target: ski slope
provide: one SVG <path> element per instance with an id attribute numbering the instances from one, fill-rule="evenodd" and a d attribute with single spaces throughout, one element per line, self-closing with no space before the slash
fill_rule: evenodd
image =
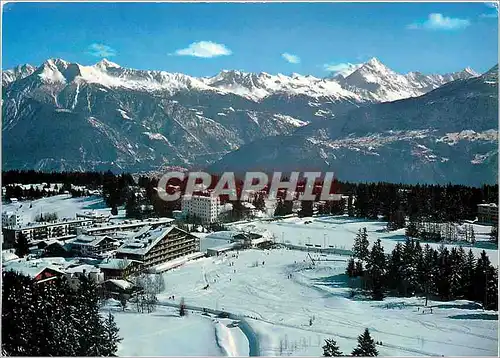
<path id="1" fill-rule="evenodd" d="M 112 208 L 107 208 L 102 197 L 98 196 L 94 196 L 75 198 L 68 194 L 62 194 L 29 201 L 23 201 L 15 203 L 2 204 L 2 212 L 16 211 L 22 214 L 25 223 L 34 221 L 36 217 L 43 213 L 56 213 L 59 219 L 67 218 L 74 219 L 77 213 L 82 213 L 88 211 L 94 211 L 98 213 L 110 214 Z M 117 216 L 111 217 L 114 219 L 125 218 L 125 209 L 120 209 Z"/>
<path id="2" fill-rule="evenodd" d="M 101 312 L 106 315 L 109 310 L 113 314 L 119 330 L 119 335 L 123 339 L 119 345 L 117 355 L 122 356 L 249 356 L 249 344 L 247 338 L 237 326 L 232 327 L 234 321 L 227 319 L 219 320 L 211 316 L 205 316 L 195 312 L 188 312 L 187 316 L 179 317 L 178 309 L 169 307 L 157 306 L 155 312 L 149 313 L 136 313 L 133 307 L 129 307 L 124 313 L 117 305 L 113 307 L 109 305 Z"/>
<path id="3" fill-rule="evenodd" d="M 326 217 L 302 218 L 294 217 L 276 221 L 264 221 L 258 220 L 230 225 L 230 230 L 241 230 L 254 232 L 269 231 L 275 235 L 276 242 L 306 247 L 306 245 L 318 245 L 322 248 L 332 248 L 344 250 L 348 250 L 352 248 L 355 236 L 360 228 L 366 227 L 370 244 L 374 243 L 377 239 L 381 239 L 382 245 L 386 253 L 390 253 L 398 242 L 404 243 L 406 239 L 404 229 L 389 232 L 385 230 L 387 223 L 382 221 L 373 221 L 342 216 L 330 216 Z M 484 249 L 494 265 L 498 265 L 498 251 L 496 247 L 487 241 L 492 227 L 474 224 L 474 228 L 477 242 L 473 247 L 468 244 L 462 244 L 465 250 L 471 248 L 477 257 Z M 433 248 L 438 248 L 441 243 L 429 243 Z M 445 244 L 450 248 L 459 244 Z"/>
<path id="4" fill-rule="evenodd" d="M 253 250 L 242 251 L 233 257 L 231 252 L 225 257 L 206 258 L 187 263 L 183 267 L 164 273 L 167 290 L 158 297 L 160 301 L 169 301 L 168 296 L 175 295 L 177 303 L 182 296 L 187 304 L 216 309 L 243 316 L 258 337 L 261 355 L 275 356 L 282 355 L 321 355 L 324 338 L 335 338 L 344 353 L 350 353 L 356 344 L 356 338 L 365 328 L 369 328 L 375 341 L 383 341 L 383 346 L 377 346 L 380 355 L 399 356 L 438 355 L 476 355 L 489 356 L 496 355 L 498 339 L 497 312 L 484 312 L 475 305 L 466 301 L 455 301 L 446 303 L 432 302 L 433 312 L 422 312 L 423 300 L 419 298 L 388 298 L 382 302 L 354 299 L 349 298 L 348 282 L 344 273 L 347 257 L 330 255 L 326 256 L 312 255 L 313 259 L 330 260 L 312 263 L 306 252 L 279 249 L 267 251 Z M 210 288 L 203 289 L 208 283 Z"/>

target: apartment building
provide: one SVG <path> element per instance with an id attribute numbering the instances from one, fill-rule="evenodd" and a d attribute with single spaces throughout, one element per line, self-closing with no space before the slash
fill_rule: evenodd
<path id="1" fill-rule="evenodd" d="M 88 227 L 93 224 L 93 220 L 89 219 L 70 220 L 65 219 L 53 222 L 37 223 L 30 223 L 23 225 L 2 228 L 2 231 L 4 239 L 4 248 L 11 248 L 21 233 L 27 238 L 28 242 L 38 242 L 42 240 L 54 238 L 64 238 L 75 237 L 77 229 L 84 227 Z"/>
<path id="2" fill-rule="evenodd" d="M 2 213 L 2 227 L 6 227 L 7 228 L 11 227 L 22 226 L 23 224 L 23 217 L 22 213 L 15 211 L 8 211 Z"/>
<path id="3" fill-rule="evenodd" d="M 216 222 L 219 216 L 220 212 L 220 201 L 218 196 L 209 195 L 205 196 L 201 195 L 191 195 L 189 196 L 184 196 L 181 201 L 181 209 L 184 216 L 195 217 L 199 218 L 203 223 L 211 223 Z"/>
<path id="4" fill-rule="evenodd" d="M 199 252 L 199 239 L 195 236 L 175 226 L 168 227 L 160 227 L 137 236 L 125 243 L 116 251 L 116 258 L 119 258 L 140 261 L 142 268 L 148 268 L 194 253 Z"/>
<path id="5" fill-rule="evenodd" d="M 498 224 L 498 208 L 497 204 L 493 203 L 488 203 L 486 204 L 478 204 L 478 222 L 483 223 L 494 224 Z"/>

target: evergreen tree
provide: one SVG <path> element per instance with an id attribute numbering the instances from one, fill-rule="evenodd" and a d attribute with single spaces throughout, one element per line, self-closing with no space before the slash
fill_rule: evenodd
<path id="1" fill-rule="evenodd" d="M 354 258 L 351 257 L 348 262 L 347 268 L 346 269 L 346 273 L 349 278 L 355 277 L 355 263 Z"/>
<path id="2" fill-rule="evenodd" d="M 347 202 L 347 212 L 349 217 L 354 217 L 355 215 L 353 201 L 353 196 L 351 195 L 349 195 Z"/>
<path id="3" fill-rule="evenodd" d="M 265 198 L 263 194 L 261 193 L 257 193 L 253 201 L 253 204 L 257 210 L 262 211 L 266 210 L 265 209 Z"/>
<path id="4" fill-rule="evenodd" d="M 361 356 L 365 357 L 372 356 L 378 356 L 378 352 L 375 346 L 375 342 L 371 337 L 368 328 L 366 328 L 363 334 L 358 337 L 358 344 L 356 348 L 355 347 L 351 354 L 353 356 Z"/>
<path id="5" fill-rule="evenodd" d="M 340 350 L 338 346 L 336 341 L 332 339 L 325 339 L 325 344 L 322 348 L 323 350 L 323 356 L 325 357 L 329 357 L 342 356 L 343 354 Z"/>
<path id="6" fill-rule="evenodd" d="M 387 282 L 388 288 L 394 291 L 399 295 L 404 295 L 404 291 L 402 283 L 403 279 L 402 272 L 403 262 L 402 257 L 403 253 L 403 249 L 401 244 L 398 242 L 392 252 L 388 261 L 387 276 Z"/>
<path id="7" fill-rule="evenodd" d="M 15 249 L 15 253 L 18 257 L 22 257 L 26 256 L 29 252 L 29 245 L 28 240 L 25 234 L 19 231 L 17 239 L 15 242 L 14 249 Z"/>
<path id="8" fill-rule="evenodd" d="M 363 263 L 361 261 L 357 261 L 356 260 L 355 265 L 354 277 L 358 277 L 359 276 L 363 277 L 365 272 L 364 270 Z"/>
<path id="9" fill-rule="evenodd" d="M 460 287 L 460 297 L 462 297 L 471 300 L 475 300 L 474 293 L 474 278 L 476 263 L 476 259 L 474 254 L 470 248 L 467 254 L 464 259 L 464 262 L 462 266 L 459 285 Z"/>
<path id="10" fill-rule="evenodd" d="M 345 211 L 346 201 L 344 198 L 341 198 L 341 200 L 336 200 L 331 202 L 331 211 L 330 211 L 332 215 L 343 215 Z"/>
<path id="11" fill-rule="evenodd" d="M 116 205 L 114 205 L 111 210 L 111 215 L 115 216 L 118 215 L 118 209 Z"/>
<path id="12" fill-rule="evenodd" d="M 301 204 L 301 209 L 299 213 L 299 216 L 302 217 L 309 217 L 313 216 L 313 202 L 311 201 L 302 201 Z"/>
<path id="13" fill-rule="evenodd" d="M 371 292 L 372 299 L 377 300 L 382 300 L 384 296 L 386 271 L 387 264 L 386 263 L 386 259 L 383 248 L 381 244 L 381 240 L 379 238 L 374 244 L 368 258 L 366 268 L 366 272 L 369 288 Z"/>
<path id="14" fill-rule="evenodd" d="M 418 238 L 419 236 L 419 231 L 418 231 L 416 223 L 413 218 L 411 218 L 406 229 L 405 234 L 408 237 Z"/>
<path id="15" fill-rule="evenodd" d="M 112 356 L 116 352 L 118 348 L 118 343 L 123 339 L 118 336 L 119 330 L 114 320 L 113 316 L 110 311 L 108 316 L 104 322 L 104 344 L 103 342 L 104 348 L 102 354 L 104 356 Z"/>
<path id="16" fill-rule="evenodd" d="M 284 202 L 282 199 L 278 199 L 277 202 L 274 213 L 274 216 L 283 216 L 285 215 L 284 211 L 285 212 Z"/>
<path id="17" fill-rule="evenodd" d="M 127 199 L 125 208 L 126 210 L 126 217 L 129 218 L 139 218 L 140 214 L 138 205 L 135 193 L 133 192 L 132 192 Z M 113 205 L 114 207 L 117 205 Z"/>
<path id="18" fill-rule="evenodd" d="M 106 324 L 100 316 L 95 285 L 81 281 L 80 286 L 77 290 L 70 288 L 64 277 L 54 279 L 48 283 L 36 283 L 30 278 L 12 271 L 2 272 L 2 348 L 6 355 L 17 356 L 93 356 L 116 355 L 116 344 L 119 340 L 115 323 L 108 324 L 114 334 L 106 336 Z"/>
<path id="19" fill-rule="evenodd" d="M 405 227 L 405 217 L 403 211 L 399 209 L 389 214 L 387 226 L 388 230 L 397 230 Z"/>

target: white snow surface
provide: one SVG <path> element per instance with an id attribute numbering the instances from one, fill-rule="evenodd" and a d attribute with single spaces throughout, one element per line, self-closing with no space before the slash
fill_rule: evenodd
<path id="1" fill-rule="evenodd" d="M 230 226 L 230 230 L 242 230 L 254 232 L 263 232 L 268 231 L 275 235 L 276 242 L 306 247 L 306 244 L 317 245 L 323 247 L 344 250 L 351 250 L 356 233 L 361 228 L 366 227 L 370 244 L 374 243 L 377 239 L 381 239 L 382 244 L 386 252 L 390 252 L 398 242 L 405 243 L 405 229 L 390 231 L 385 230 L 387 223 L 382 221 L 371 221 L 343 216 L 328 216 L 326 217 L 310 217 L 300 218 L 296 217 L 275 221 L 251 221 Z M 498 250 L 491 245 L 485 245 L 491 230 L 490 226 L 474 224 L 474 228 L 477 240 L 476 245 L 470 248 L 479 257 L 480 253 L 485 250 L 493 265 L 498 265 Z M 429 243 L 430 246 L 437 249 L 441 243 Z M 452 244 L 444 244 L 449 248 L 458 245 Z M 463 244 L 465 250 L 469 250 L 469 245 Z M 310 224 L 303 224 L 309 220 Z"/>
<path id="2" fill-rule="evenodd" d="M 30 201 L 24 201 L 16 203 L 2 204 L 2 211 L 17 211 L 23 214 L 25 222 L 32 221 L 42 213 L 56 213 L 59 219 L 66 218 L 76 218 L 76 213 L 80 213 L 87 209 L 96 209 L 97 212 L 110 213 L 110 209 L 105 206 L 102 197 L 95 196 L 78 198 L 73 198 L 68 194 L 61 194 Z"/>
<path id="3" fill-rule="evenodd" d="M 384 343 L 377 347 L 381 356 L 462 355 L 496 356 L 498 339 L 497 312 L 484 311 L 475 304 L 467 301 L 440 302 L 430 301 L 428 305 L 434 309 L 431 315 L 429 307 L 424 309 L 424 298 L 387 298 L 382 301 L 373 301 L 349 298 L 349 289 L 345 271 L 348 256 L 312 254 L 313 259 L 330 260 L 311 263 L 306 252 L 283 249 L 276 249 L 267 251 L 255 250 L 228 252 L 227 256 L 206 258 L 188 263 L 179 268 L 164 274 L 166 291 L 158 296 L 159 300 L 167 302 L 169 296 L 175 295 L 176 300 L 183 296 L 187 305 L 216 309 L 239 315 L 249 324 L 258 339 L 259 354 L 263 356 L 291 355 L 296 356 L 321 356 L 324 339 L 329 338 L 335 339 L 344 353 L 349 354 L 357 343 L 357 336 L 369 327 L 373 339 Z M 313 325 L 308 324 L 313 317 Z M 224 337 L 227 346 L 228 339 Z"/>
<path id="4" fill-rule="evenodd" d="M 188 316 L 180 317 L 177 308 L 157 306 L 156 311 L 151 313 L 136 313 L 130 305 L 123 313 L 118 306 L 118 302 L 114 308 L 109 305 L 101 312 L 106 315 L 108 310 L 112 312 L 119 329 L 119 334 L 123 339 L 119 345 L 117 355 L 123 356 L 248 356 L 248 340 L 238 327 L 232 328 L 227 327 L 233 320 L 220 320 L 194 312 L 188 311 Z"/>

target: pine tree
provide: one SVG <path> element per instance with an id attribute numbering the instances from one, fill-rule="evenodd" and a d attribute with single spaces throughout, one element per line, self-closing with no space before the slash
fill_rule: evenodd
<path id="1" fill-rule="evenodd" d="M 329 357 L 342 356 L 343 354 L 340 350 L 338 346 L 336 341 L 332 339 L 325 339 L 325 345 L 322 347 L 323 351 L 323 356 L 325 357 Z"/>
<path id="2" fill-rule="evenodd" d="M 299 216 L 302 217 L 309 217 L 313 216 L 313 202 L 311 201 L 302 201 L 301 204 L 301 209 L 299 213 Z"/>
<path id="3" fill-rule="evenodd" d="M 387 276 L 387 282 L 388 288 L 395 291 L 399 295 L 403 295 L 404 293 L 402 282 L 403 279 L 402 274 L 402 268 L 403 264 L 402 257 L 402 245 L 398 242 L 392 252 L 388 261 Z"/>
<path id="4" fill-rule="evenodd" d="M 346 269 L 346 273 L 349 278 L 355 277 L 355 263 L 354 258 L 350 258 L 348 262 L 347 268 Z"/>
<path id="5" fill-rule="evenodd" d="M 362 335 L 358 336 L 358 344 L 356 348 L 352 351 L 351 356 L 361 356 L 365 357 L 372 356 L 378 356 L 378 352 L 375 346 L 375 342 L 371 337 L 367 327 Z"/>
<path id="6" fill-rule="evenodd" d="M 350 217 L 354 217 L 355 215 L 353 201 L 353 199 L 352 195 L 349 195 L 347 203 L 347 208 L 348 216 Z"/>
<path id="7" fill-rule="evenodd" d="M 29 252 L 29 244 L 26 235 L 19 231 L 18 236 L 14 246 L 15 250 L 15 254 L 19 257 L 22 257 L 26 256 Z"/>
<path id="8" fill-rule="evenodd" d="M 374 244 L 367 260 L 367 265 L 366 270 L 367 278 L 371 292 L 372 299 L 377 300 L 382 300 L 384 296 L 384 292 L 386 285 L 385 276 L 386 278 L 386 266 L 387 268 L 386 260 L 383 248 L 381 244 L 381 240 L 379 238 Z"/>
<path id="9" fill-rule="evenodd" d="M 368 238 L 367 231 L 366 227 L 363 227 L 362 230 L 361 246 L 360 251 L 361 259 L 364 260 L 368 258 L 370 252 L 369 251 L 369 242 Z"/>
<path id="10" fill-rule="evenodd" d="M 111 210 L 111 215 L 115 216 L 118 215 L 118 210 L 116 205 L 114 205 Z"/>
<path id="11" fill-rule="evenodd" d="M 419 236 L 419 232 L 417 228 L 416 222 L 411 218 L 406 229 L 405 234 L 407 237 L 418 238 Z"/>
<path id="12" fill-rule="evenodd" d="M 120 338 L 118 334 L 119 330 L 114 320 L 113 316 L 110 311 L 108 316 L 104 322 L 104 348 L 102 354 L 104 356 L 112 356 L 117 351 L 118 347 L 118 343 L 121 342 L 122 338 Z"/>
<path id="13" fill-rule="evenodd" d="M 476 259 L 474 254 L 470 248 L 467 254 L 464 259 L 464 264 L 463 262 L 460 278 L 460 297 L 470 300 L 475 300 L 474 293 L 474 276 L 476 264 Z"/>

